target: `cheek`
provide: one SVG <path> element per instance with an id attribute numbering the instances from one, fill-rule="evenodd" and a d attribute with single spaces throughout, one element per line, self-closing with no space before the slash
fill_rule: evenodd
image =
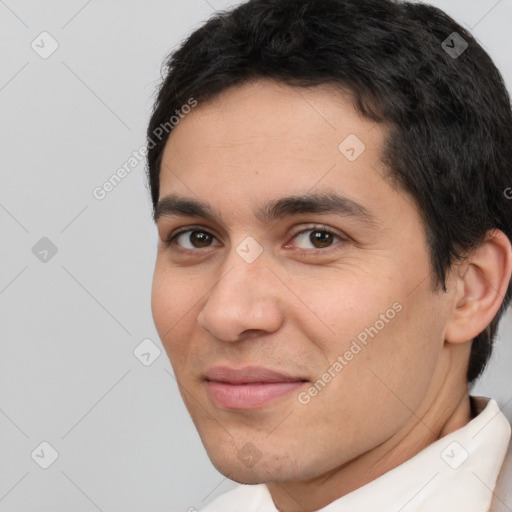
<path id="1" fill-rule="evenodd" d="M 183 347 L 177 342 L 185 336 L 185 332 L 190 324 L 191 315 L 194 302 L 193 297 L 193 293 L 190 286 L 175 278 L 172 272 L 165 270 L 161 264 L 157 261 L 153 278 L 151 297 L 151 307 L 153 320 L 161 341 L 171 360 L 180 356 L 180 351 L 183 351 Z"/>
<path id="2" fill-rule="evenodd" d="M 360 380 L 365 375 L 365 386 L 371 391 L 367 402 L 380 411 L 381 416 L 390 425 L 399 425 L 411 415 L 410 411 L 420 407 L 426 396 L 434 378 L 443 349 L 442 320 L 428 313 L 430 304 L 428 295 L 404 298 L 400 303 L 401 311 L 380 330 L 377 335 L 369 340 L 363 355 L 359 360 L 360 364 L 355 363 L 353 376 Z M 373 398 L 378 396 L 382 399 L 377 404 Z"/>
<path id="3" fill-rule="evenodd" d="M 326 278 L 303 283 L 302 291 L 305 304 L 311 304 L 313 314 L 299 315 L 303 308 L 296 310 L 296 321 L 301 325 L 301 329 L 322 355 L 318 360 L 328 364 L 324 371 L 347 353 L 347 371 L 343 370 L 344 378 L 338 380 L 339 386 L 355 385 L 359 387 L 363 381 L 370 389 L 387 384 L 391 390 L 402 389 L 406 395 L 409 391 L 414 395 L 427 386 L 435 368 L 443 346 L 442 326 L 443 320 L 433 311 L 432 298 L 428 290 L 428 284 L 419 288 L 411 295 L 408 277 L 402 273 L 402 280 L 396 279 L 400 272 L 385 272 L 371 274 L 359 272 L 335 282 Z M 394 274 L 395 280 L 386 277 Z M 379 382 L 379 376 L 385 383 Z"/>
<path id="4" fill-rule="evenodd" d="M 370 338 L 368 331 L 378 321 L 377 331 L 386 330 L 399 314 L 393 307 L 399 294 L 388 279 L 377 273 L 364 272 L 353 267 L 346 271 L 340 268 L 340 271 L 322 275 L 314 275 L 296 282 L 297 295 L 302 298 L 310 311 L 304 311 L 303 305 L 295 309 L 296 319 L 302 325 L 310 340 L 321 340 L 326 351 L 332 350 L 338 354 L 348 348 L 351 341 L 360 335 L 360 339 Z M 387 313 L 386 324 L 381 321 L 379 316 Z"/>
<path id="5" fill-rule="evenodd" d="M 167 284 L 165 281 L 165 277 L 161 271 L 160 266 L 157 261 L 153 277 L 151 296 L 151 309 L 154 323 L 162 341 L 164 341 L 163 336 L 166 327 L 169 328 L 170 319 L 172 316 L 172 309 L 173 300 L 171 294 L 167 291 Z"/>

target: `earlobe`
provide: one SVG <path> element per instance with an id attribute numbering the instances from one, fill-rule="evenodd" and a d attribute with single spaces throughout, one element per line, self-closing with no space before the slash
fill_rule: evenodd
<path id="1" fill-rule="evenodd" d="M 506 293 L 512 273 L 512 246 L 506 235 L 501 230 L 491 230 L 479 247 L 469 254 L 460 268 L 461 270 L 455 278 L 456 282 L 456 289 L 452 314 L 445 331 L 445 341 L 453 343 L 463 343 L 471 340 L 483 331 L 490 323 L 498 311 Z"/>

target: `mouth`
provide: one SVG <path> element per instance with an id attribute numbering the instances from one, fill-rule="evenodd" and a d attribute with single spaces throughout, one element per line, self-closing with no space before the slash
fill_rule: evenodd
<path id="1" fill-rule="evenodd" d="M 246 410 L 262 408 L 270 405 L 277 400 L 290 394 L 309 382 L 306 378 L 299 376 L 293 376 L 263 367 L 254 367 L 232 368 L 224 366 L 212 367 L 206 372 L 204 378 L 210 398 L 217 407 L 229 410 Z"/>

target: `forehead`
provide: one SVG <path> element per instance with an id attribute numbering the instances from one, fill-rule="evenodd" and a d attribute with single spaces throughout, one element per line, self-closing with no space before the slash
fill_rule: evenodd
<path id="1" fill-rule="evenodd" d="M 263 150 L 261 156 L 268 154 L 276 158 L 275 149 L 290 150 L 299 158 L 328 148 L 332 158 L 340 157 L 338 145 L 349 135 L 355 135 L 367 146 L 380 147 L 385 128 L 362 116 L 354 107 L 352 94 L 344 92 L 332 85 L 327 85 L 305 88 L 293 87 L 267 79 L 261 79 L 229 88 L 213 99 L 198 104 L 173 130 L 164 150 L 176 150 L 178 143 L 182 143 L 184 137 L 190 138 L 192 131 L 197 131 L 196 142 L 201 144 L 204 152 L 217 147 L 231 150 L 224 153 L 230 157 L 238 147 L 247 152 L 249 144 L 254 148 Z"/>
<path id="2" fill-rule="evenodd" d="M 370 213 L 377 206 L 384 207 L 386 202 L 392 205 L 396 194 L 385 177 L 388 171 L 380 160 L 387 128 L 363 117 L 353 107 L 351 96 L 329 86 L 306 88 L 296 88 L 266 80 L 259 80 L 240 86 L 232 87 L 213 100 L 201 103 L 180 121 L 171 134 L 164 149 L 160 179 L 160 200 L 169 195 L 177 195 L 209 203 L 220 210 L 227 205 L 231 214 L 242 214 L 246 204 L 254 212 L 270 199 L 277 200 L 285 196 L 303 196 L 312 192 L 320 194 L 338 194 L 359 203 Z"/>

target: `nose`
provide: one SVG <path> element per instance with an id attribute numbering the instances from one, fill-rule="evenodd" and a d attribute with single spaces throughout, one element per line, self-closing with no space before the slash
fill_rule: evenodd
<path id="1" fill-rule="evenodd" d="M 229 342 L 234 342 L 243 338 L 247 331 L 258 331 L 269 333 L 277 331 L 282 324 L 284 319 L 282 304 L 279 300 L 277 294 L 282 285 L 266 265 L 264 258 L 260 256 L 255 262 L 247 263 L 235 253 L 230 260 L 231 264 L 223 266 L 223 272 L 207 295 L 206 301 L 199 314 L 197 320 L 200 327 L 207 331 L 217 339 Z"/>

